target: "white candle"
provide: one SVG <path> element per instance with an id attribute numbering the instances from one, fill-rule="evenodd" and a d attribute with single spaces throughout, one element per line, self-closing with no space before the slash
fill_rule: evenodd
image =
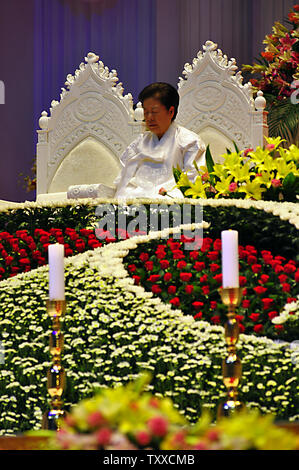
<path id="1" fill-rule="evenodd" d="M 49 300 L 65 300 L 64 264 L 64 245 L 57 243 L 48 246 L 49 275 Z"/>
<path id="2" fill-rule="evenodd" d="M 235 287 L 239 287 L 239 264 L 238 241 L 238 232 L 234 230 L 227 230 L 221 232 L 222 251 L 222 288 Z"/>

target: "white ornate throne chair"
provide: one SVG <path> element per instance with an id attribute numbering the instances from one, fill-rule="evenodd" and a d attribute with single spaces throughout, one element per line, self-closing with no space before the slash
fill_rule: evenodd
<path id="1" fill-rule="evenodd" d="M 226 153 L 226 149 L 234 150 L 233 141 L 241 151 L 246 148 L 255 148 L 264 143 L 264 137 L 268 135 L 267 114 L 264 110 L 266 102 L 262 92 L 258 92 L 258 96 L 254 101 L 252 93 L 251 83 L 242 84 L 243 78 L 240 71 L 236 72 L 238 68 L 235 59 L 228 59 L 213 41 L 206 41 L 203 51 L 199 51 L 192 64 L 185 64 L 183 74 L 185 78 L 179 77 L 178 90 L 180 97 L 180 104 L 176 121 L 181 125 L 199 134 L 206 145 L 210 145 L 211 154 L 215 162 L 221 162 L 221 154 Z"/>
<path id="2" fill-rule="evenodd" d="M 70 73 L 60 96 L 60 101 L 51 101 L 50 116 L 43 110 L 39 123 L 37 151 L 37 200 L 56 200 L 79 196 L 113 196 L 114 192 L 113 183 L 120 170 L 119 157 L 125 149 L 141 130 L 141 123 L 134 121 L 133 101 L 131 94 L 123 95 L 123 89 L 115 70 L 109 71 L 94 53 L 89 53 L 85 58 L 86 64 L 82 62 L 73 77 Z"/>

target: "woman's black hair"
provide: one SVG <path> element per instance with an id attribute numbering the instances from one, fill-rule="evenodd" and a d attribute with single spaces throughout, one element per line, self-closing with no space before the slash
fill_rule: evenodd
<path id="1" fill-rule="evenodd" d="M 174 108 L 174 114 L 172 118 L 172 122 L 174 120 L 177 114 L 179 102 L 179 95 L 176 89 L 171 85 L 167 83 L 161 82 L 155 82 L 145 87 L 140 93 L 138 97 L 139 101 L 143 104 L 144 100 L 148 98 L 153 98 L 153 97 L 157 99 L 169 110 L 172 105 Z"/>

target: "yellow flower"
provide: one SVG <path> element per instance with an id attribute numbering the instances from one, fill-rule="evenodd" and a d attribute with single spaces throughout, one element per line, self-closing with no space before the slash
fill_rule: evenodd
<path id="1" fill-rule="evenodd" d="M 261 187 L 261 183 L 258 181 L 256 181 L 256 177 L 252 182 L 249 181 L 244 185 L 239 188 L 239 192 L 243 192 L 247 195 L 244 197 L 247 199 L 252 198 L 256 200 L 258 200 L 262 199 L 262 192 L 266 191 L 266 188 Z"/>
<path id="2" fill-rule="evenodd" d="M 214 169 L 212 173 L 210 174 L 212 174 L 219 178 L 219 179 L 223 179 L 227 178 L 228 174 L 227 170 L 223 164 L 217 164 L 217 162 L 214 166 Z"/>
<path id="3" fill-rule="evenodd" d="M 197 176 L 194 184 L 190 182 L 190 189 L 187 189 L 187 191 L 185 191 L 185 196 L 187 196 L 191 195 L 193 199 L 194 198 L 206 198 L 205 188 L 209 186 L 209 184 L 207 183 L 203 184 L 200 176 Z"/>
<path id="4" fill-rule="evenodd" d="M 280 150 L 284 150 L 283 155 L 282 153 L 280 154 L 282 158 L 284 157 L 288 161 L 292 160 L 295 161 L 299 161 L 299 147 L 295 146 L 297 145 L 292 144 L 289 148 L 290 149 L 278 149 Z"/>
<path id="5" fill-rule="evenodd" d="M 217 191 L 215 198 L 219 198 L 222 194 L 229 194 L 229 186 L 233 178 L 232 174 L 231 176 L 230 174 L 227 178 L 220 181 L 216 183 L 215 188 Z"/>
<path id="6" fill-rule="evenodd" d="M 180 187 L 191 186 L 191 183 L 186 173 L 181 173 L 180 177 L 177 183 L 176 187 Z"/>
<path id="7" fill-rule="evenodd" d="M 281 143 L 285 141 L 285 139 L 283 139 L 280 137 L 273 138 L 271 137 L 265 137 L 266 142 L 267 140 L 268 145 L 274 145 L 275 150 Z"/>
<path id="8" fill-rule="evenodd" d="M 285 178 L 288 174 L 292 172 L 295 176 L 299 176 L 299 171 L 298 171 L 294 162 L 290 162 L 288 163 L 281 157 L 274 160 L 275 166 L 275 170 L 277 171 L 276 178 Z"/>
<path id="9" fill-rule="evenodd" d="M 274 177 L 274 174 L 266 171 L 262 171 L 259 176 L 256 176 L 255 181 L 262 185 L 262 184 L 266 186 L 267 188 L 271 187 L 271 182 Z"/>
<path id="10" fill-rule="evenodd" d="M 252 172 L 250 172 L 250 167 L 249 163 L 245 163 L 244 165 L 235 166 L 235 167 L 230 169 L 229 171 L 231 175 L 235 178 L 235 181 L 243 182 L 249 180 L 251 175 L 256 174 Z"/>

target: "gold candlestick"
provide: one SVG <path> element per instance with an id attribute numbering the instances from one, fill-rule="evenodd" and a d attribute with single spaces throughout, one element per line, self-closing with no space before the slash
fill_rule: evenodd
<path id="1" fill-rule="evenodd" d="M 48 392 L 51 398 L 50 405 L 50 409 L 43 415 L 43 429 L 54 430 L 60 430 L 60 421 L 64 416 L 62 396 L 65 385 L 65 372 L 64 368 L 61 364 L 61 360 L 64 340 L 63 334 L 61 330 L 61 320 L 66 308 L 66 302 L 63 300 L 47 300 L 47 310 L 49 315 L 52 319 L 52 331 L 49 339 L 50 353 L 52 357 L 53 365 L 48 369 L 47 380 L 47 384 Z"/>
<path id="2" fill-rule="evenodd" d="M 225 338 L 227 350 L 227 355 L 222 364 L 222 369 L 223 381 L 227 389 L 227 400 L 219 405 L 218 410 L 218 417 L 229 416 L 236 411 L 242 409 L 244 405 L 239 401 L 237 389 L 242 375 L 242 367 L 241 362 L 236 353 L 236 347 L 239 337 L 239 325 L 235 317 L 235 310 L 241 301 L 243 288 L 235 287 L 230 288 L 223 288 L 219 289 L 220 294 L 223 304 L 228 307 L 227 320 L 225 327 Z"/>

